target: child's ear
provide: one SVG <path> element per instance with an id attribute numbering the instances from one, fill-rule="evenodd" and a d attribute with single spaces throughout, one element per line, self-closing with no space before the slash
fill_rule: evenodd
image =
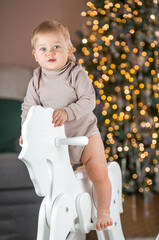
<path id="1" fill-rule="evenodd" d="M 34 57 L 36 62 L 37 62 L 36 53 L 35 48 L 34 50 L 33 48 L 32 53 Z"/>
<path id="2" fill-rule="evenodd" d="M 71 56 L 73 51 L 73 47 L 71 46 L 69 46 L 68 51 L 68 55 Z"/>

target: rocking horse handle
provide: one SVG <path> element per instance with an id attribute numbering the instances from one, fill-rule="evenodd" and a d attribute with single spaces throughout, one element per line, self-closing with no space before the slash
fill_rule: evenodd
<path id="1" fill-rule="evenodd" d="M 66 138 L 60 138 L 56 137 L 54 141 L 55 146 L 57 146 L 57 147 L 61 145 L 79 145 L 84 146 L 88 144 L 88 138 L 84 136 L 79 136 L 81 137 Z"/>

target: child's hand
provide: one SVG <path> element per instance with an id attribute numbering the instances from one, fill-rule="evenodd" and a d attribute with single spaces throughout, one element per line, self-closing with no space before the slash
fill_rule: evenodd
<path id="1" fill-rule="evenodd" d="M 56 109 L 53 114 L 52 117 L 53 118 L 52 123 L 54 123 L 54 127 L 61 126 L 65 123 L 65 120 L 66 122 L 68 118 L 67 113 L 64 109 Z"/>
<path id="2" fill-rule="evenodd" d="M 23 145 L 23 141 L 22 136 L 20 136 L 19 141 L 19 145 L 22 146 Z"/>

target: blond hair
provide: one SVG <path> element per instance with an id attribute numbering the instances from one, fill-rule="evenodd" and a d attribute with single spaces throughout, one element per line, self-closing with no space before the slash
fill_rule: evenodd
<path id="1" fill-rule="evenodd" d="M 39 34 L 43 34 L 53 32 L 61 32 L 68 43 L 68 44 L 71 48 L 73 50 L 73 45 L 70 38 L 70 34 L 68 28 L 64 25 L 63 24 L 58 22 L 54 20 L 49 20 L 51 21 L 45 21 L 43 22 L 33 31 L 31 39 L 31 45 L 33 50 L 35 47 L 35 43 L 37 39 Z M 69 58 L 71 58 L 69 59 L 75 62 L 76 60 L 75 55 L 74 57 L 73 51 L 71 55 Z"/>

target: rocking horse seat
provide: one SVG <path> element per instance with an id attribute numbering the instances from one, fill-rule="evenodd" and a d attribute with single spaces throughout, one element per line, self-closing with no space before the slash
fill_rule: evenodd
<path id="1" fill-rule="evenodd" d="M 79 180 L 83 179 L 88 178 L 86 171 L 84 166 L 81 166 L 77 168 L 74 172 L 76 179 Z"/>

